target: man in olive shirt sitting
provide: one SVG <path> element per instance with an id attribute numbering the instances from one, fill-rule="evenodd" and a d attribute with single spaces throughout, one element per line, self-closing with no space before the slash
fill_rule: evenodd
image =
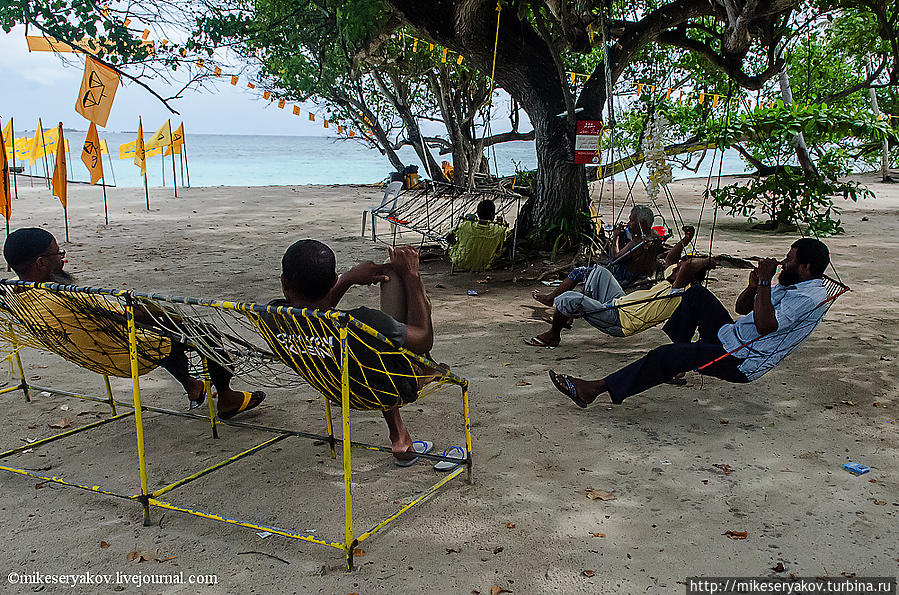
<path id="1" fill-rule="evenodd" d="M 403 290 L 398 302 L 405 302 L 404 313 L 392 312 L 397 316 L 406 315 L 403 323 L 383 311 L 362 307 L 344 311 L 355 319 L 373 328 L 386 337 L 395 345 L 425 356 L 433 346 L 434 337 L 430 303 L 419 275 L 419 258 L 417 249 L 412 246 L 388 247 L 390 262 L 386 264 L 377 264 L 371 261 L 362 262 L 341 275 L 337 275 L 335 254 L 328 246 L 315 240 L 299 240 L 289 247 L 282 258 L 281 286 L 285 299 L 271 302 L 271 306 L 288 306 L 318 310 L 334 310 L 350 286 L 390 282 L 392 288 Z M 429 442 L 413 440 L 400 415 L 399 406 L 416 400 L 419 388 L 415 377 L 408 377 L 396 381 L 388 379 L 394 386 L 396 406 L 383 410 L 383 415 L 388 427 L 392 450 L 398 466 L 407 466 L 416 459 L 416 454 L 428 452 L 433 445 Z M 331 348 L 321 345 L 320 338 L 312 337 L 313 341 L 300 337 L 300 348 L 309 351 L 309 345 L 315 342 L 317 350 Z M 291 337 L 279 337 L 283 342 Z M 323 357 L 334 355 L 321 353 Z M 373 362 L 369 369 L 376 368 Z"/>

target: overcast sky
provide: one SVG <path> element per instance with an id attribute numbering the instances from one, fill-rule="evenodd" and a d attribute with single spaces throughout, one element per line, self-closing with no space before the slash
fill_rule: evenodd
<path id="1" fill-rule="evenodd" d="M 187 93 L 183 99 L 174 101 L 172 105 L 181 115 L 172 115 L 163 104 L 141 87 L 123 79 L 118 88 L 106 130 L 112 132 L 136 130 L 138 114 L 143 117 L 145 130 L 153 130 L 168 117 L 184 121 L 189 133 L 305 135 L 325 135 L 320 122 L 309 122 L 305 113 L 300 117 L 293 116 L 288 109 L 282 110 L 259 98 L 242 83 L 233 87 L 224 77 L 210 89 Z M 75 57 L 67 65 L 51 52 L 28 52 L 23 27 L 19 26 L 6 35 L 0 30 L 0 113 L 4 123 L 10 115 L 14 117 L 17 130 L 34 129 L 39 115 L 45 127 L 51 127 L 61 120 L 66 128 L 86 129 L 90 123 L 73 109 L 83 74 L 83 61 Z M 151 81 L 151 85 L 164 97 L 174 93 L 165 85 Z"/>

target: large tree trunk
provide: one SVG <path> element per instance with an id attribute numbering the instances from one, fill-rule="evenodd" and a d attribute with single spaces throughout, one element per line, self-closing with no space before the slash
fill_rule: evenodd
<path id="1" fill-rule="evenodd" d="M 544 41 L 529 27 L 522 27 L 517 14 L 506 5 L 499 14 L 500 41 L 496 49 L 495 83 L 518 101 L 535 127 L 538 170 L 536 194 L 528 200 L 519 223 L 518 238 L 530 237 L 544 244 L 554 241 L 563 220 L 574 223 L 587 208 L 588 195 L 584 168 L 573 164 L 573 124 L 555 115 L 567 111 L 561 81 L 549 49 Z M 494 57 L 494 37 L 497 25 L 496 0 L 473 0 L 462 3 L 441 2 L 430 5 L 428 11 L 412 0 L 387 0 L 403 19 L 419 29 L 428 32 L 437 42 L 459 51 L 481 67 L 483 72 L 491 72 Z"/>

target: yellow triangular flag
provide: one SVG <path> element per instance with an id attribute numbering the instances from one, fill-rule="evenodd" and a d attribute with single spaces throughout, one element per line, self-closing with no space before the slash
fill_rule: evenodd
<path id="1" fill-rule="evenodd" d="M 43 149 L 42 140 L 42 125 L 41 118 L 39 118 L 34 138 L 32 139 L 28 157 L 32 165 L 33 165 L 36 160 L 43 156 L 42 147 Z"/>
<path id="2" fill-rule="evenodd" d="M 14 141 L 12 133 L 12 119 L 10 118 L 6 125 L 2 128 L 2 136 L 5 146 L 9 147 L 14 145 Z"/>
<path id="3" fill-rule="evenodd" d="M 146 145 L 144 149 L 162 148 L 169 147 L 172 143 L 172 133 L 170 120 L 167 120 L 153 135 Z"/>
<path id="4" fill-rule="evenodd" d="M 142 176 L 146 175 L 146 149 L 144 144 L 141 118 L 139 117 L 138 137 L 135 140 L 135 150 L 133 163 L 140 168 Z"/>
<path id="5" fill-rule="evenodd" d="M 167 156 L 173 154 L 181 154 L 181 148 L 184 143 L 184 138 L 183 121 L 174 133 L 172 133 L 172 145 L 166 150 L 165 155 Z"/>

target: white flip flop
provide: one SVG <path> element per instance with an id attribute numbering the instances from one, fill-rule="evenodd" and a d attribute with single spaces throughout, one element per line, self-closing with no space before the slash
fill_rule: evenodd
<path id="1" fill-rule="evenodd" d="M 443 451 L 442 456 L 460 461 L 456 463 L 449 461 L 440 461 L 435 464 L 433 468 L 437 471 L 445 472 L 453 470 L 461 464 L 467 457 L 467 452 L 465 448 L 458 446 L 451 446 Z"/>

